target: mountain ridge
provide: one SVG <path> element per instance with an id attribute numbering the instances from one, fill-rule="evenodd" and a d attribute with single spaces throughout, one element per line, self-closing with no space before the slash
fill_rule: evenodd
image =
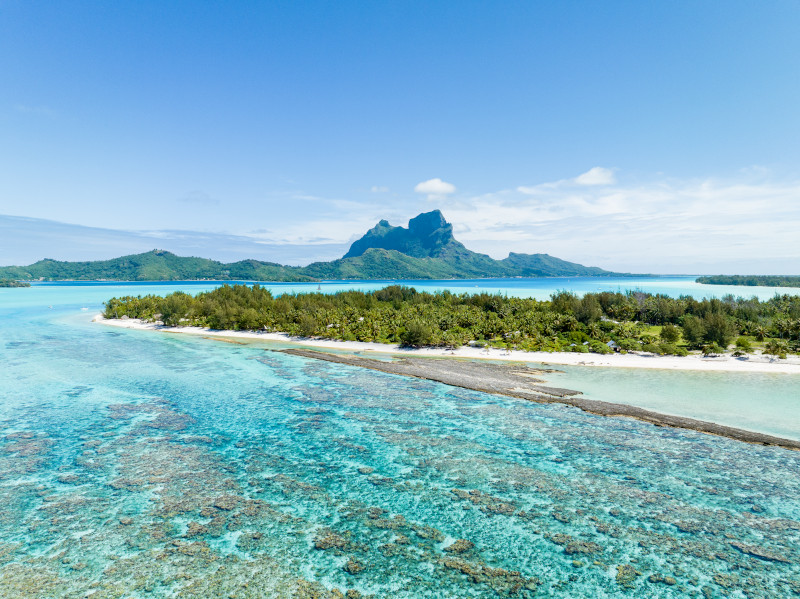
<path id="1" fill-rule="evenodd" d="M 344 257 L 328 262 L 315 262 L 303 267 L 291 266 L 251 259 L 228 263 L 197 257 L 182 257 L 162 249 L 107 260 L 72 262 L 44 259 L 27 266 L 0 267 L 0 277 L 24 280 L 121 280 L 143 281 L 207 279 L 222 280 L 254 280 L 284 282 L 300 282 L 324 279 L 447 279 L 568 276 L 609 276 L 621 274 L 562 260 L 547 254 L 525 254 L 510 252 L 507 258 L 496 260 L 487 255 L 471 251 L 453 237 L 453 228 L 438 209 L 411 218 L 407 228 L 393 225 L 383 219 L 352 244 Z"/>

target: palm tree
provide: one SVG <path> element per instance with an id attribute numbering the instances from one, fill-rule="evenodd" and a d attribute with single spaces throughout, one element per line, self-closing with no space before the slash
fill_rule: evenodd
<path id="1" fill-rule="evenodd" d="M 603 331 L 597 323 L 592 323 L 588 328 L 588 333 L 593 339 L 602 340 L 603 336 Z"/>
<path id="2" fill-rule="evenodd" d="M 764 351 L 765 354 L 770 355 L 781 357 L 785 357 L 788 348 L 784 342 L 773 339 L 771 339 L 765 344 Z"/>
<path id="3" fill-rule="evenodd" d="M 791 325 L 790 321 L 786 319 L 780 318 L 775 321 L 774 325 L 779 334 L 781 339 L 783 339 L 785 334 L 791 330 Z"/>
<path id="4" fill-rule="evenodd" d="M 796 319 L 791 322 L 791 331 L 796 337 L 799 342 L 800 340 L 800 319 Z"/>

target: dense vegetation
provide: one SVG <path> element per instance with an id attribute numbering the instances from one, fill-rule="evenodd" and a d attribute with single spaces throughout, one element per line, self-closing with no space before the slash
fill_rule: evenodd
<path id="1" fill-rule="evenodd" d="M 800 287 L 800 276 L 760 275 L 716 275 L 714 276 L 702 276 L 696 279 L 696 282 L 705 284 L 726 285 L 759 286 L 784 287 Z"/>
<path id="2" fill-rule="evenodd" d="M 317 262 L 304 267 L 293 267 L 254 260 L 248 260 L 227 264 L 212 260 L 193 257 L 180 257 L 166 251 L 154 251 L 109 260 L 85 262 L 64 262 L 46 259 L 26 267 L 0 267 L 0 277 L 34 280 L 129 280 L 134 281 L 187 280 L 310 281 L 324 279 L 431 279 L 560 276 L 605 276 L 615 274 L 596 267 L 587 267 L 543 254 L 511 254 L 505 260 L 495 260 L 488 256 L 470 251 L 452 237 L 452 226 L 445 221 L 438 210 L 411 219 L 409 228 L 393 227 L 383 220 L 353 244 L 345 257 L 329 262 Z"/>
<path id="3" fill-rule="evenodd" d="M 636 292 L 587 294 L 581 298 L 567 291 L 554 294 L 549 302 L 487 294 L 428 293 L 397 285 L 369 293 L 350 291 L 333 294 L 310 293 L 274 296 L 261 286 L 227 285 L 194 297 L 178 291 L 165 297 L 154 296 L 113 298 L 106 303 L 106 318 L 128 317 L 161 322 L 167 325 L 197 325 L 216 329 L 281 331 L 294 335 L 403 344 L 410 346 L 459 346 L 472 342 L 529 350 L 609 353 L 615 343 L 622 351 L 639 350 L 663 354 L 685 355 L 690 348 L 710 353 L 720 353 L 735 341 L 737 351 L 748 352 L 759 343 L 764 351 L 777 355 L 800 350 L 800 297 L 784 295 L 765 301 L 731 297 L 699 301 L 689 297 L 673 298 Z"/>
<path id="4" fill-rule="evenodd" d="M 0 275 L 29 280 L 113 280 L 146 281 L 212 279 L 219 280 L 310 281 L 314 279 L 301 273 L 298 268 L 253 260 L 248 260 L 227 264 L 212 260 L 193 257 L 180 257 L 166 251 L 153 250 L 149 252 L 102 261 L 68 262 L 46 259 L 26 267 L 0 267 Z"/>
<path id="5" fill-rule="evenodd" d="M 26 287 L 30 287 L 30 283 L 24 282 L 8 279 L 0 279 L 0 288 L 11 288 Z"/>

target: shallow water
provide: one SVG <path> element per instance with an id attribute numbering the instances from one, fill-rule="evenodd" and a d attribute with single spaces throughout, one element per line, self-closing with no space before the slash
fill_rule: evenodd
<path id="1" fill-rule="evenodd" d="M 662 413 L 689 417 L 781 437 L 800 440 L 800 376 L 794 374 L 685 371 L 625 368 L 575 367 L 557 365 L 552 367 L 562 372 L 547 375 L 548 382 L 556 386 L 583 391 L 587 398 L 642 407 Z"/>
<path id="2" fill-rule="evenodd" d="M 105 328 L 88 323 L 96 290 L 71 288 L 39 298 L 0 298 L 0 597 L 336 597 L 334 589 L 384 597 L 683 597 L 688 596 L 787 597 L 800 592 L 800 453 L 624 420 L 596 417 L 565 406 L 536 404 L 266 351 L 264 346 Z"/>

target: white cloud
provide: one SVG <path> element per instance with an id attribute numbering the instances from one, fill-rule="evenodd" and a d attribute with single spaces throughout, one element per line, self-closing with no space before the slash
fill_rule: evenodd
<path id="1" fill-rule="evenodd" d="M 373 193 L 385 193 L 389 191 L 389 188 L 386 186 L 372 186 L 369 190 Z"/>
<path id="2" fill-rule="evenodd" d="M 453 184 L 446 182 L 439 178 L 435 178 L 419 183 L 413 188 L 416 193 L 427 194 L 428 199 L 440 199 L 449 194 L 455 193 L 456 188 Z"/>
<path id="3" fill-rule="evenodd" d="M 800 272 L 800 249 L 795 240 L 800 224 L 800 180 L 779 182 L 758 172 L 737 175 L 736 179 L 710 179 L 677 180 L 660 176 L 636 185 L 613 183 L 602 186 L 578 185 L 571 179 L 510 189 L 461 200 L 457 205 L 448 207 L 446 216 L 456 227 L 458 237 L 468 248 L 502 258 L 510 251 L 532 253 L 543 252 L 565 259 L 615 270 L 634 272 L 709 272 L 715 263 L 728 272 L 774 272 L 778 270 Z"/>
<path id="4" fill-rule="evenodd" d="M 800 273 L 800 246 L 795 242 L 800 223 L 800 177 L 782 181 L 757 169 L 735 173 L 726 178 L 676 179 L 658 173 L 632 183 L 624 180 L 604 185 L 579 185 L 574 178 L 532 184 L 474 196 L 458 195 L 458 201 L 448 201 L 444 216 L 454 225 L 456 237 L 470 249 L 503 258 L 510 252 L 547 253 L 559 258 L 618 271 L 668 273 L 738 272 Z M 342 243 L 342 247 L 384 218 L 396 225 L 404 225 L 408 218 L 430 209 L 424 198 L 389 206 L 374 196 L 368 202 L 330 201 L 331 209 L 298 223 L 288 215 L 258 237 L 267 241 L 297 244 Z M 417 185 L 417 193 L 445 197 L 443 191 L 455 188 L 442 180 Z"/>
<path id="5" fill-rule="evenodd" d="M 605 185 L 610 185 L 615 183 L 616 181 L 613 170 L 602 167 L 594 167 L 574 179 L 575 183 L 586 186 Z"/>

